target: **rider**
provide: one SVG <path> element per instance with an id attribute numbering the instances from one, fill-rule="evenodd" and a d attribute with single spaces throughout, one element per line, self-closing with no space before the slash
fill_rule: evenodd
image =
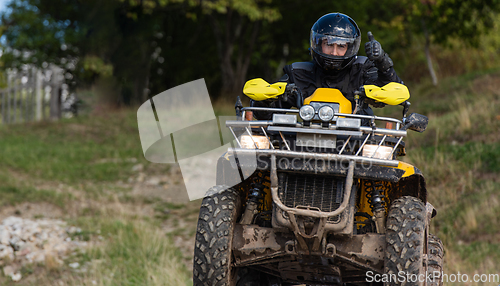
<path id="1" fill-rule="evenodd" d="M 361 40 L 361 33 L 355 21 L 348 16 L 340 13 L 329 13 L 318 19 L 311 29 L 310 38 L 310 50 L 313 60 L 309 62 L 297 62 L 284 67 L 285 74 L 279 81 L 293 83 L 301 90 L 303 98 L 307 98 L 318 88 L 322 87 L 339 89 L 346 98 L 354 103 L 354 92 L 364 85 L 370 84 L 382 86 L 390 82 L 402 82 L 395 72 L 391 58 L 383 51 L 380 43 L 374 39 L 372 33 L 368 32 L 368 41 L 365 45 L 365 52 L 367 57 L 357 55 Z M 289 96 L 287 101 L 252 101 L 252 106 L 259 106 L 289 108 L 296 105 L 296 100 L 293 96 Z M 271 113 L 255 112 L 255 116 L 259 119 L 270 119 Z M 361 114 L 373 115 L 371 108 L 365 103 L 361 110 Z"/>

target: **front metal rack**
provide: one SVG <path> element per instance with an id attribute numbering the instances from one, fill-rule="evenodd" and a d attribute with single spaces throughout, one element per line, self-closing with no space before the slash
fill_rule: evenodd
<path id="1" fill-rule="evenodd" d="M 335 224 L 327 224 L 328 218 L 336 216 L 345 211 L 350 201 L 351 192 L 356 164 L 366 164 L 391 167 L 398 167 L 399 161 L 392 159 L 395 152 L 407 134 L 406 130 L 401 130 L 402 122 L 396 119 L 385 117 L 338 113 L 334 112 L 333 120 L 329 123 L 325 122 L 321 124 L 297 122 L 297 116 L 300 110 L 254 107 L 242 108 L 243 114 L 240 120 L 226 121 L 226 125 L 234 137 L 239 148 L 230 148 L 228 152 L 238 156 L 264 156 L 269 158 L 271 165 L 270 169 L 271 193 L 273 201 L 279 209 L 288 214 L 294 232 L 298 242 L 305 249 L 307 248 L 304 238 L 314 238 L 313 249 L 317 249 L 324 231 L 345 228 L 346 218 Z M 277 162 L 278 158 L 298 158 L 325 161 L 347 162 L 348 166 L 345 173 L 345 179 L 342 202 L 337 209 L 330 211 L 322 211 L 318 209 L 312 209 L 307 206 L 291 207 L 284 204 L 281 200 L 278 193 L 278 170 Z M 292 135 L 301 133 L 327 135 L 336 144 L 339 135 L 346 138 L 338 152 L 305 152 L 301 150 L 293 150 L 287 142 L 284 132 Z M 308 216 L 318 218 L 315 233 L 307 234 L 300 230 L 305 228 L 299 226 L 296 216 Z M 254 111 L 275 112 L 272 120 L 244 121 L 246 111 Z M 381 159 L 375 157 L 380 147 L 388 141 L 388 137 L 391 137 L 392 148 L 389 155 Z M 249 146 L 254 148 L 243 148 L 242 143 L 235 132 L 234 128 L 238 128 L 238 134 L 247 134 L 251 139 Z M 252 129 L 262 131 L 263 136 L 259 137 L 266 143 L 266 148 L 260 148 L 252 133 Z M 376 121 L 382 121 L 395 123 L 397 129 L 381 128 L 376 126 Z M 374 152 L 369 156 L 363 156 L 363 148 L 371 144 Z M 348 145 L 351 140 L 359 141 L 358 151 L 353 146 L 347 153 Z M 370 126 L 361 126 L 362 121 L 368 122 Z M 279 149 L 273 145 L 278 140 Z"/>
<path id="2" fill-rule="evenodd" d="M 334 124 L 329 124 L 327 127 L 318 125 L 305 126 L 300 122 L 283 124 L 282 122 L 279 123 L 274 120 L 262 120 L 250 121 L 236 120 L 226 121 L 226 127 L 228 127 L 236 141 L 238 148 L 230 148 L 229 152 L 236 152 L 242 154 L 248 153 L 249 154 L 284 157 L 293 157 L 300 156 L 306 159 L 331 160 L 335 161 L 348 160 L 357 163 L 367 163 L 376 165 L 398 167 L 399 160 L 373 158 L 389 136 L 397 139 L 397 143 L 393 146 L 388 158 L 393 158 L 393 154 L 401 143 L 403 139 L 407 134 L 407 130 L 401 130 L 402 122 L 394 118 L 354 114 L 334 113 L 334 118 L 351 118 L 369 121 L 370 126 L 361 126 L 354 128 L 342 128 Z M 338 154 L 328 153 L 320 153 L 293 151 L 285 139 L 283 132 L 289 132 L 348 136 Z M 245 118 L 245 111 L 263 111 L 268 112 L 291 113 L 296 117 L 300 110 L 292 109 L 266 108 L 260 107 L 247 107 L 242 109 L 242 119 Z M 251 149 L 243 148 L 241 143 L 233 128 L 244 128 L 246 133 L 252 139 L 255 149 Z M 370 138 L 375 139 L 375 136 L 383 136 L 372 155 L 370 157 L 362 156 L 361 152 Z M 270 149 L 260 149 L 257 143 L 254 139 L 250 128 L 255 128 L 260 129 L 269 143 Z M 343 154 L 353 136 L 360 137 L 366 135 L 358 151 L 353 155 Z M 266 130 L 271 131 L 278 132 L 287 150 L 276 149 Z M 396 129 L 380 128 L 376 126 L 376 121 L 381 121 L 396 123 Z"/>

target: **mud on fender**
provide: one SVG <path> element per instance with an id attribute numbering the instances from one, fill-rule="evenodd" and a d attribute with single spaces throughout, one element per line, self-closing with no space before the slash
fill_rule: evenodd
<path id="1" fill-rule="evenodd" d="M 393 190 L 392 196 L 398 198 L 404 196 L 412 196 L 421 199 L 424 204 L 427 202 L 427 195 L 426 184 L 425 179 L 421 171 L 418 168 L 414 167 L 414 174 L 401 178 L 397 184 L 397 185 Z"/>

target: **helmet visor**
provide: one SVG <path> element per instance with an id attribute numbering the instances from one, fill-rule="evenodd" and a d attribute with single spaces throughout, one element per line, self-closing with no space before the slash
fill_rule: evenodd
<path id="1" fill-rule="evenodd" d="M 328 58 L 342 58 L 346 59 L 357 55 L 359 49 L 360 43 L 360 37 L 352 38 L 348 38 L 322 34 L 311 31 L 310 44 L 312 49 L 317 53 Z"/>

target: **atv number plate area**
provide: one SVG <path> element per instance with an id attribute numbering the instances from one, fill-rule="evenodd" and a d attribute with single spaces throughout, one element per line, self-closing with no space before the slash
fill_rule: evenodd
<path id="1" fill-rule="evenodd" d="M 296 145 L 299 146 L 309 147 L 330 148 L 336 148 L 336 143 L 337 137 L 336 135 L 326 134 L 303 133 L 298 132 L 296 136 Z"/>

